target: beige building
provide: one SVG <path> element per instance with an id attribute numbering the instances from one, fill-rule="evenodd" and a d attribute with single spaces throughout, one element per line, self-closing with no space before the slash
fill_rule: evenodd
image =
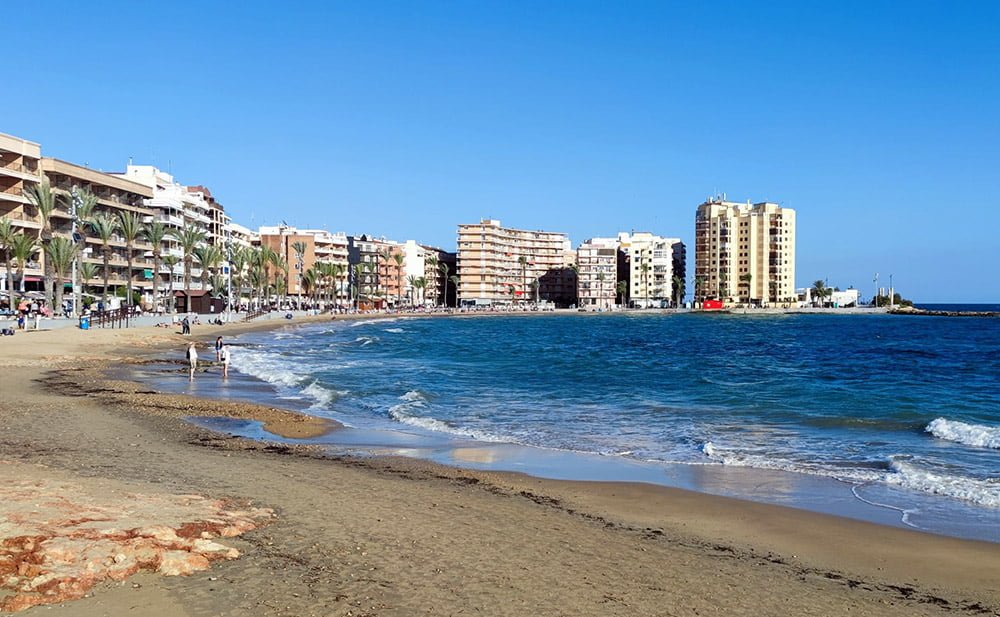
<path id="1" fill-rule="evenodd" d="M 714 197 L 698 206 L 696 217 L 695 250 L 696 300 L 717 299 L 729 304 L 776 305 L 796 302 L 795 279 L 795 211 L 772 203 L 764 202 L 755 204 L 728 202 L 724 198 Z"/>
<path id="2" fill-rule="evenodd" d="M 647 232 L 619 233 L 619 242 L 622 250 L 625 254 L 629 280 L 629 301 L 632 306 L 642 308 L 661 308 L 682 303 L 685 288 L 686 264 L 686 249 L 681 239 L 664 237 Z"/>
<path id="3" fill-rule="evenodd" d="M 323 263 L 340 265 L 343 269 L 338 281 L 334 283 L 338 300 L 342 303 L 346 303 L 348 296 L 347 288 L 348 240 L 345 234 L 333 234 L 325 230 L 306 229 L 302 230 L 289 226 L 261 226 L 257 234 L 261 246 L 269 247 L 281 257 L 287 268 L 288 276 L 287 292 L 291 295 L 305 294 L 307 291 L 302 282 L 302 275 L 317 263 Z M 300 241 L 305 249 L 300 255 L 295 247 Z"/>
<path id="4" fill-rule="evenodd" d="M 483 219 L 479 224 L 458 225 L 457 266 L 459 279 L 458 302 L 464 306 L 524 303 L 532 302 L 536 299 L 568 304 L 574 301 L 576 289 L 576 277 L 570 265 L 576 256 L 565 233 L 522 230 L 502 227 L 498 220 Z"/>
<path id="5" fill-rule="evenodd" d="M 617 238 L 595 238 L 586 241 L 577 248 L 578 306 L 583 309 L 594 310 L 605 310 L 613 308 L 616 304 L 617 274 L 619 243 Z"/>
<path id="6" fill-rule="evenodd" d="M 41 157 L 39 144 L 12 136 L 0 133 L 0 217 L 11 221 L 12 225 L 36 237 L 42 228 L 37 211 L 26 196 L 27 189 L 41 181 L 40 161 Z M 28 259 L 24 272 L 25 279 L 40 282 L 43 275 L 41 250 L 40 248 Z M 7 280 L 5 275 L 0 275 L 0 290 L 6 291 Z M 16 281 L 15 288 L 19 286 Z"/>

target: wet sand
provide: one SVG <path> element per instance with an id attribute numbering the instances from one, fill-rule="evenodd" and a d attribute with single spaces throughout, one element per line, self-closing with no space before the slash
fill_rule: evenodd
<path id="1" fill-rule="evenodd" d="M 183 420 L 190 415 L 252 418 L 290 432 L 336 430 L 296 414 L 269 407 L 152 393 L 145 386 L 102 378 L 101 369 L 183 348 L 184 339 L 160 328 L 147 330 L 33 333 L 0 340 L 0 459 L 17 469 L 17 480 L 74 482 L 94 492 L 107 484 L 147 495 L 193 494 L 272 509 L 277 517 L 267 525 L 227 540 L 242 556 L 181 578 L 143 572 L 125 580 L 100 582 L 85 598 L 61 605 L 29 609 L 21 614 L 90 615 L 408 615 L 420 614 L 553 615 L 679 615 L 712 614 L 785 615 L 877 615 L 1000 614 L 1000 547 L 995 544 L 952 539 L 807 512 L 643 484 L 552 481 L 514 474 L 461 470 L 412 459 L 325 457 L 319 449 L 245 440 L 201 429 Z M 239 326 L 196 328 L 195 336 L 235 335 Z"/>

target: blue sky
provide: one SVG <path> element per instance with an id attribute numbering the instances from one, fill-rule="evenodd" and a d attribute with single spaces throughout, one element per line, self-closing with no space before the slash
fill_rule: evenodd
<path id="1" fill-rule="evenodd" d="M 512 226 L 566 231 L 574 241 L 634 229 L 681 237 L 692 249 L 695 206 L 716 191 L 736 200 L 770 200 L 798 209 L 797 285 L 821 278 L 870 293 L 873 273 L 893 274 L 899 291 L 920 301 L 1000 301 L 1000 206 L 1000 35 L 1000 2 L 716 2 L 365 2 L 346 3 L 47 2 L 43 12 L 26 1 L 5 6 L 6 86 L 0 100 L 0 131 L 39 141 L 45 154 L 107 170 L 121 170 L 129 158 L 171 170 L 183 184 L 207 184 L 239 222 L 253 226 L 279 222 L 455 247 L 455 225 L 490 216 Z"/>

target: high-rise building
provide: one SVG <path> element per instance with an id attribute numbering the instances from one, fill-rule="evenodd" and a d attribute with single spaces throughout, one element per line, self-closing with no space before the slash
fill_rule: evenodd
<path id="1" fill-rule="evenodd" d="M 118 175 L 101 172 L 53 158 L 43 157 L 40 161 L 40 169 L 47 178 L 54 194 L 62 197 L 50 218 L 53 233 L 67 238 L 71 237 L 73 222 L 66 203 L 74 191 L 90 191 L 97 199 L 95 213 L 104 212 L 116 217 L 126 213 L 135 213 L 145 221 L 155 213 L 144 203 L 154 195 L 151 188 Z M 119 229 L 110 237 L 108 243 L 108 273 L 109 293 L 120 291 L 131 281 L 133 290 L 149 295 L 153 279 L 151 253 L 153 247 L 142 236 L 132 242 L 131 271 L 128 266 L 129 248 Z M 78 226 L 85 242 L 81 252 L 83 262 L 97 265 L 97 276 L 81 282 L 93 290 L 103 288 L 104 243 L 90 230 Z"/>
<path id="2" fill-rule="evenodd" d="M 613 308 L 616 304 L 617 284 L 617 266 L 619 250 L 619 242 L 617 238 L 594 238 L 586 241 L 577 248 L 578 304 L 580 308 L 591 310 L 605 310 Z"/>
<path id="3" fill-rule="evenodd" d="M 619 243 L 628 267 L 629 293 L 630 302 L 632 306 L 644 308 L 674 306 L 682 303 L 685 289 L 686 251 L 683 242 L 677 238 L 669 238 L 655 235 L 648 232 L 619 233 Z"/>
<path id="4" fill-rule="evenodd" d="M 284 265 L 279 275 L 284 276 L 284 271 L 288 271 L 287 292 L 291 295 L 305 294 L 309 291 L 303 283 L 303 275 L 317 263 L 334 264 L 342 267 L 342 272 L 334 283 L 338 302 L 346 302 L 348 296 L 346 287 L 348 259 L 348 237 L 344 234 L 334 234 L 324 230 L 300 229 L 285 225 L 278 226 L 263 226 L 258 229 L 259 245 L 270 248 L 278 254 Z"/>
<path id="5" fill-rule="evenodd" d="M 36 237 L 41 229 L 40 216 L 26 195 L 28 188 L 39 183 L 41 179 L 39 164 L 41 157 L 41 150 L 39 144 L 12 136 L 0 133 L 0 217 L 10 221 L 15 228 Z M 25 263 L 24 278 L 39 284 L 43 275 L 40 247 Z M 0 290 L 6 291 L 7 280 L 5 276 L 0 276 Z M 2 301 L 8 297 L 3 295 Z"/>
<path id="6" fill-rule="evenodd" d="M 572 303 L 575 296 L 576 278 L 571 265 L 576 256 L 565 233 L 522 230 L 501 227 L 499 220 L 483 219 L 480 223 L 459 225 L 457 263 L 459 279 L 458 298 L 462 305 L 488 305 L 532 302 L 536 299 L 566 304 Z"/>
<path id="7" fill-rule="evenodd" d="M 399 246 L 398 252 L 403 255 L 403 296 L 409 302 L 430 305 L 444 305 L 446 281 L 452 305 L 454 300 L 454 290 L 448 278 L 455 274 L 456 253 L 451 253 L 435 247 L 420 244 L 412 239 Z M 413 290 L 413 282 L 421 278 L 426 283 L 422 290 Z M 445 264 L 448 271 L 446 276 L 442 271 L 439 264 Z"/>
<path id="8" fill-rule="evenodd" d="M 790 304 L 798 301 L 795 289 L 795 210 L 767 202 L 754 204 L 729 202 L 722 197 L 712 197 L 698 207 L 696 217 L 695 244 L 695 300 L 717 299 L 729 304 L 771 305 Z"/>

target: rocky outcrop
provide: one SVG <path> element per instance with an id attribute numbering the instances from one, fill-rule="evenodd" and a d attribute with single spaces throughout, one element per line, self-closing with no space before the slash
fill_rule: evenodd
<path id="1" fill-rule="evenodd" d="M 105 580 L 122 580 L 141 570 L 155 571 L 168 576 L 185 575 L 209 568 L 213 561 L 238 558 L 240 553 L 236 549 L 217 542 L 215 538 L 236 536 L 253 529 L 274 515 L 269 509 L 247 507 L 194 495 L 119 493 L 104 494 L 65 482 L 43 479 L 19 479 L 0 484 L 0 611 L 18 611 L 35 605 L 57 603 L 82 597 L 96 584 Z M 14 466 L 0 465 L 0 472 L 11 471 Z"/>
<path id="2" fill-rule="evenodd" d="M 889 311 L 890 314 L 897 315 L 932 316 L 957 317 L 1000 317 L 1000 312 L 972 311 L 957 311 L 927 310 L 908 306 L 906 307 L 900 307 Z"/>

